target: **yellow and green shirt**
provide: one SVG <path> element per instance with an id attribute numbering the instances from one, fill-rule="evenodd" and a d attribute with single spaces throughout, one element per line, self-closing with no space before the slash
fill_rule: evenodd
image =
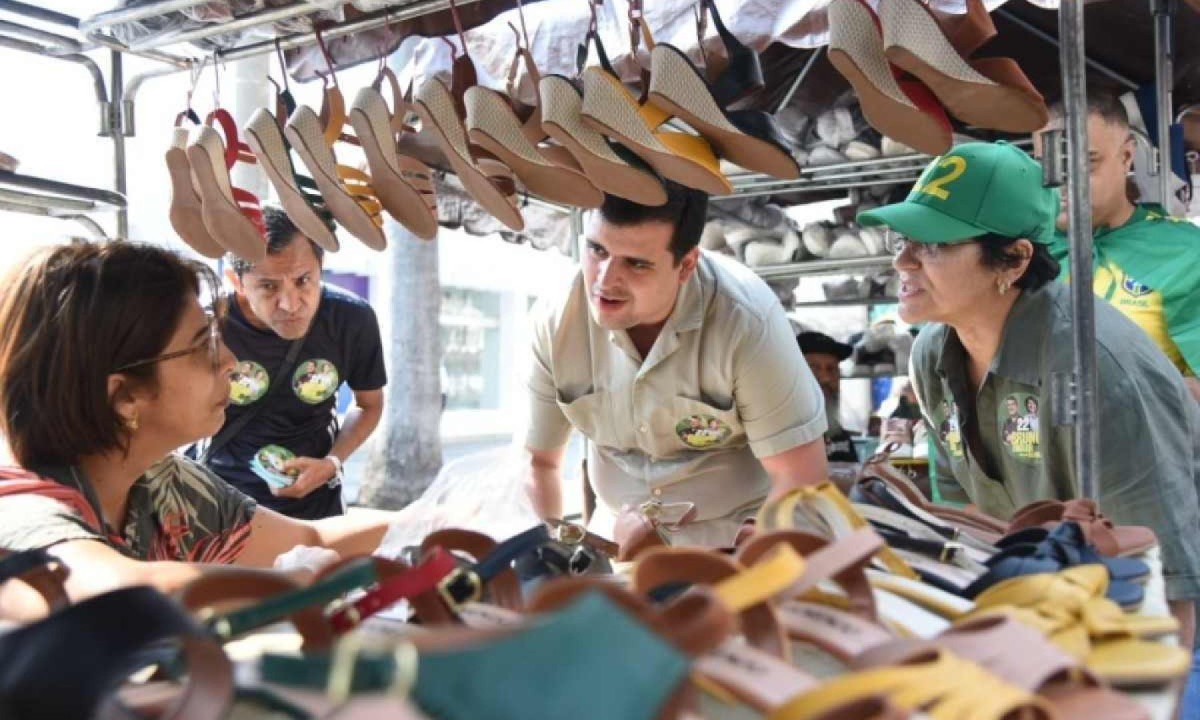
<path id="1" fill-rule="evenodd" d="M 1138 205 L 1128 221 L 1117 228 L 1100 228 L 1094 231 L 1093 287 L 1096 294 L 1107 301 L 1144 330 L 1183 375 L 1194 376 L 1200 369 L 1200 228 L 1186 220 L 1167 216 L 1158 206 Z M 1059 233 L 1051 246 L 1052 253 L 1063 265 L 1063 280 L 1069 279 L 1067 237 Z"/>

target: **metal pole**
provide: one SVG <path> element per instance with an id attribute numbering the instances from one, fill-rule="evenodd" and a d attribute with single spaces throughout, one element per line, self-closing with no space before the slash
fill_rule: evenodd
<path id="1" fill-rule="evenodd" d="M 573 262 L 579 263 L 581 259 L 581 254 L 580 241 L 583 231 L 583 211 L 579 208 L 572 208 L 570 212 L 570 224 L 571 242 L 569 254 Z"/>
<path id="2" fill-rule="evenodd" d="M 1100 465 L 1097 401 L 1097 378 L 1093 281 L 1093 246 L 1087 137 L 1086 68 L 1084 47 L 1083 0 L 1062 0 L 1059 11 L 1060 59 L 1068 148 L 1069 225 L 1073 327 L 1075 409 L 1075 449 L 1079 488 L 1082 497 L 1096 500 Z"/>
<path id="3" fill-rule="evenodd" d="M 79 21 L 79 29 L 82 34 L 88 35 L 113 26 L 161 15 L 171 12 L 188 8 L 201 4 L 207 0 L 160 0 L 153 2 L 148 2 L 138 6 L 114 10 L 103 13 Z"/>
<path id="4" fill-rule="evenodd" d="M 114 148 L 114 168 L 115 174 L 114 183 L 116 191 L 123 197 L 127 197 L 127 164 L 123 116 L 123 95 L 124 89 L 122 52 L 111 50 L 111 104 L 113 121 L 111 125 L 111 136 Z M 118 210 L 116 240 L 129 240 L 128 207 L 122 207 Z"/>
<path id="5" fill-rule="evenodd" d="M 1160 192 L 1160 202 L 1169 214 L 1171 210 L 1171 181 L 1172 177 L 1170 131 L 1173 114 L 1172 101 L 1173 69 L 1173 18 L 1175 7 L 1175 0 L 1150 0 L 1154 22 L 1156 98 L 1157 104 L 1158 164 Z"/>
<path id="6" fill-rule="evenodd" d="M 306 0 L 300 0 L 289 5 L 281 7 L 269 7 L 234 19 L 223 23 L 206 25 L 185 31 L 169 31 L 142 39 L 129 42 L 129 46 L 132 51 L 148 50 L 175 44 L 193 41 L 223 34 L 236 32 L 251 27 L 277 22 L 313 12 L 315 7 Z"/>

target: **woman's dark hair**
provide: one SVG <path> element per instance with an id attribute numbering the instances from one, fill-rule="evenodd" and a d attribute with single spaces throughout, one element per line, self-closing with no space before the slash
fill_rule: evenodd
<path id="1" fill-rule="evenodd" d="M 1013 284 L 1017 287 L 1028 290 L 1035 290 L 1058 278 L 1061 268 L 1059 262 L 1053 258 L 1045 244 L 1030 241 L 1033 247 L 1033 254 L 1023 275 Z M 1012 246 L 1018 238 L 990 233 L 976 238 L 981 248 L 982 261 L 985 266 L 996 270 L 1017 267 L 1021 262 L 1021 257 Z"/>
<path id="2" fill-rule="evenodd" d="M 128 433 L 109 400 L 108 378 L 117 368 L 160 355 L 174 334 L 191 297 L 218 288 L 211 269 L 156 246 L 125 242 L 105 244 L 81 243 L 42 249 L 8 272 L 0 287 L 0 426 L 17 461 L 24 466 L 76 464 L 82 456 L 119 449 L 127 451 Z M 154 386 L 158 366 L 152 363 L 121 371 L 135 382 Z"/>
<path id="3" fill-rule="evenodd" d="M 651 222 L 663 222 L 671 224 L 674 230 L 669 246 L 676 264 L 689 252 L 699 244 L 707 216 L 708 196 L 703 192 L 688 188 L 668 180 L 663 181 L 668 200 L 661 206 L 647 206 L 613 195 L 607 195 L 599 211 L 602 218 L 610 224 L 621 227 Z"/>

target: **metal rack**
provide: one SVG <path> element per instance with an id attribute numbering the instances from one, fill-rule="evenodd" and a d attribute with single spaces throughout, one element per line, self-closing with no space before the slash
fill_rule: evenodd
<path id="1" fill-rule="evenodd" d="M 4 21 L 0 26 L 0 46 L 41 54 L 84 65 L 92 74 L 101 108 L 101 134 L 114 140 L 115 196 L 96 197 L 102 190 L 63 185 L 49 193 L 25 186 L 0 199 L 12 205 L 45 209 L 47 214 L 72 211 L 62 207 L 65 201 L 101 202 L 118 208 L 118 237 L 126 235 L 124 137 L 132 135 L 132 102 L 126 102 L 121 54 L 129 53 L 165 63 L 167 67 L 130 80 L 133 90 L 148 77 L 188 70 L 198 58 L 166 52 L 163 47 L 298 16 L 313 9 L 301 1 L 238 18 L 230 23 L 143 39 L 128 45 L 116 40 L 109 31 L 121 24 L 200 4 L 203 0 L 161 0 L 80 19 L 13 0 L 0 0 L 0 10 L 26 19 L 67 28 L 84 37 L 83 42 L 28 25 Z M 1074 418 L 1081 489 L 1083 496 L 1095 498 L 1099 461 L 1096 391 L 1095 339 L 1090 280 L 1092 253 L 1086 144 L 1085 107 L 1085 70 L 1083 8 L 1080 0 L 1063 0 L 1059 10 L 1059 50 L 1066 106 L 1072 119 L 1067 128 L 1071 181 L 1070 246 L 1074 279 L 1073 310 L 1075 321 L 1075 373 L 1068 379 L 1070 406 L 1064 416 Z M 808 168 L 798 181 L 779 181 L 747 176 L 738 179 L 732 197 L 749 197 L 788 192 L 841 189 L 912 181 L 914 168 L 906 166 L 883 167 L 897 158 L 880 159 L 868 179 L 843 167 Z M 1159 109 L 1160 171 L 1164 201 L 1169 189 L 1169 136 L 1165 125 L 1170 121 L 1173 0 L 1148 0 L 1155 22 L 1155 64 Z M 329 27 L 322 35 L 334 38 L 449 8 L 449 0 L 418 0 Z M 758 269 L 764 278 L 833 273 L 887 264 L 886 258 L 865 258 L 848 261 L 822 261 Z M 111 49 L 110 97 L 104 98 L 102 73 L 80 53 L 99 47 Z M 220 51 L 216 57 L 228 62 L 273 51 L 277 43 L 266 41 Z M 278 47 L 288 49 L 316 42 L 316 34 L 309 32 L 279 37 Z M 18 185 L 31 181 L 53 182 L 17 177 Z M 813 53 L 803 75 L 816 59 Z M 478 0 L 460 0 L 461 5 Z"/>

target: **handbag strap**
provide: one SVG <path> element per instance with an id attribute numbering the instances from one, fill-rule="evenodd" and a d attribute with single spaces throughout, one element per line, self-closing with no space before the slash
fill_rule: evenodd
<path id="1" fill-rule="evenodd" d="M 216 450 L 224 446 L 261 412 L 266 403 L 257 403 L 233 421 L 222 428 L 210 441 L 207 447 L 199 459 L 200 464 L 207 464 L 208 460 L 215 454 Z M 292 341 L 289 346 L 283 362 L 272 377 L 264 397 L 269 396 L 276 388 L 282 377 L 290 373 L 296 362 L 302 347 L 307 337 L 307 332 L 305 335 Z"/>

